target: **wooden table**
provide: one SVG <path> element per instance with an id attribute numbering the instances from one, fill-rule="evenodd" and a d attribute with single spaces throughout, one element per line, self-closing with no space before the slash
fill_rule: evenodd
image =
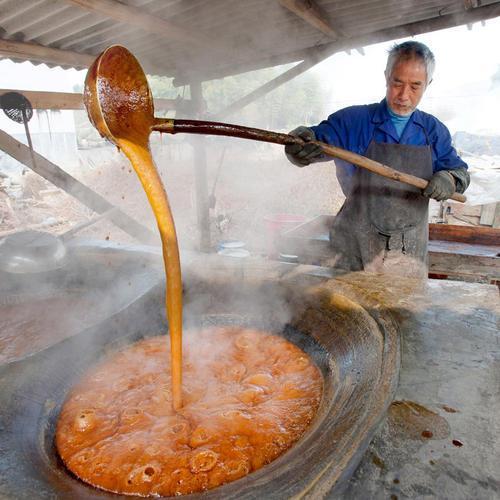
<path id="1" fill-rule="evenodd" d="M 500 284 L 500 229 L 485 227 L 436 224 L 429 224 L 429 277 L 455 279 L 473 282 Z M 328 229 L 333 222 L 335 216 L 325 215 L 320 215 L 280 235 L 276 245 L 280 253 L 297 256 L 298 263 L 324 265 L 329 255 L 329 244 Z"/>

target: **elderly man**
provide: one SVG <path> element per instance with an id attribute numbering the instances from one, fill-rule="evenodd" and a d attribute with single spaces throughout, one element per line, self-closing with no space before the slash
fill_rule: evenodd
<path id="1" fill-rule="evenodd" d="M 340 160 L 335 160 L 338 178 L 346 199 L 330 230 L 331 257 L 330 265 L 343 270 L 380 272 L 422 277 L 427 275 L 428 199 L 445 200 L 455 192 L 463 193 L 470 183 L 466 165 L 453 149 L 449 130 L 435 117 L 416 109 L 433 75 L 435 60 L 431 51 L 422 43 L 410 41 L 396 45 L 390 50 L 385 72 L 386 82 L 386 97 L 380 103 L 349 107 L 335 112 L 317 126 L 297 128 L 290 133 L 306 140 L 305 146 L 291 145 L 284 147 L 289 161 L 299 166 L 326 159 L 319 146 L 306 141 L 317 140 L 353 151 L 396 169 L 429 180 L 429 184 L 424 191 L 390 180 Z"/>

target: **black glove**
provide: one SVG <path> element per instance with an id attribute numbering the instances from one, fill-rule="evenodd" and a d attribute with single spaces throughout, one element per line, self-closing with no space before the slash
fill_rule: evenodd
<path id="1" fill-rule="evenodd" d="M 436 199 L 438 201 L 442 201 L 451 197 L 455 191 L 456 187 L 454 176 L 447 170 L 442 170 L 435 173 L 431 178 L 428 185 L 423 191 L 423 195 L 427 197 Z"/>
<path id="2" fill-rule="evenodd" d="M 300 126 L 289 133 L 289 134 L 300 138 L 304 140 L 305 144 L 301 145 L 299 144 L 285 145 L 285 152 L 289 160 L 294 164 L 300 167 L 308 165 L 315 160 L 317 160 L 323 155 L 322 148 L 318 145 L 309 143 L 308 141 L 314 141 L 316 138 L 313 130 L 303 126 Z"/>
<path id="3" fill-rule="evenodd" d="M 456 185 L 455 191 L 459 193 L 464 193 L 468 187 L 470 183 L 470 176 L 466 168 L 455 168 L 448 171 L 454 178 Z"/>

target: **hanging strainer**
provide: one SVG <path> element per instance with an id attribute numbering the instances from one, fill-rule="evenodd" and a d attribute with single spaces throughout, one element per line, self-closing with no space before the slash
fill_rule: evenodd
<path id="1" fill-rule="evenodd" d="M 15 92 L 9 92 L 1 95 L 1 104 L 5 113 L 9 118 L 18 123 L 25 123 L 30 121 L 33 115 L 33 109 L 29 100 L 22 94 Z"/>
<path id="2" fill-rule="evenodd" d="M 15 92 L 8 92 L 0 96 L 0 103 L 5 113 L 9 118 L 18 123 L 23 123 L 30 151 L 32 163 L 32 168 L 36 168 L 36 163 L 34 155 L 32 142 L 28 126 L 28 123 L 31 119 L 33 115 L 33 109 L 29 100 L 22 94 Z"/>

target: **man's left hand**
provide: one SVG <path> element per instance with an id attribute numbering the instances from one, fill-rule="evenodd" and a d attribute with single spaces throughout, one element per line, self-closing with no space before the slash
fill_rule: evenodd
<path id="1" fill-rule="evenodd" d="M 435 199 L 438 201 L 443 201 L 451 197 L 455 191 L 456 187 L 454 176 L 445 170 L 442 170 L 437 172 L 433 175 L 423 193 L 424 196 Z"/>

